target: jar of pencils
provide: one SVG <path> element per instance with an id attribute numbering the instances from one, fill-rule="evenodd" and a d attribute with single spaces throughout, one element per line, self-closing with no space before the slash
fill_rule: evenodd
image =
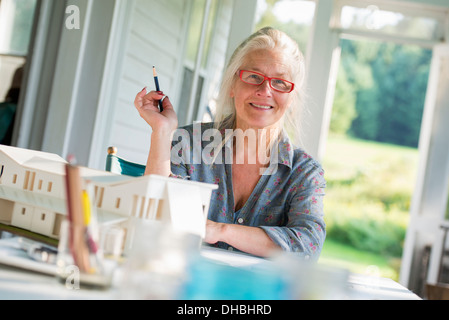
<path id="1" fill-rule="evenodd" d="M 62 222 L 58 249 L 57 264 L 57 276 L 59 281 L 64 284 L 67 289 L 71 290 L 75 290 L 83 288 L 102 289 L 107 289 L 111 287 L 114 271 L 118 261 L 110 258 L 105 259 L 104 249 L 100 247 L 100 243 L 105 248 L 113 246 L 117 247 L 117 244 L 112 244 L 111 240 L 117 242 L 119 247 L 121 239 L 120 233 L 111 235 L 108 231 L 99 238 L 89 233 L 87 229 L 80 226 L 71 225 L 69 221 L 67 220 Z"/>
<path id="2" fill-rule="evenodd" d="M 99 226 L 96 216 L 95 207 L 90 199 L 94 199 L 92 187 L 88 182 L 80 178 L 79 167 L 69 163 L 66 167 L 66 186 L 67 218 L 62 222 L 60 231 L 57 261 L 57 278 L 69 289 L 76 290 L 82 287 L 95 288 L 109 288 L 112 283 L 113 274 L 121 253 L 124 236 L 124 230 L 117 227 L 105 226 Z"/>

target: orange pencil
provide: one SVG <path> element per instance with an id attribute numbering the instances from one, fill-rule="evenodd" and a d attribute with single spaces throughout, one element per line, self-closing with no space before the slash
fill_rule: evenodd
<path id="1" fill-rule="evenodd" d="M 89 251 L 85 239 L 85 228 L 83 207 L 82 198 L 82 193 L 81 180 L 79 171 L 79 167 L 69 164 L 66 165 L 66 190 L 68 214 L 70 224 L 69 233 L 70 231 L 69 237 L 70 249 L 74 258 L 75 264 L 84 272 L 89 271 Z"/>

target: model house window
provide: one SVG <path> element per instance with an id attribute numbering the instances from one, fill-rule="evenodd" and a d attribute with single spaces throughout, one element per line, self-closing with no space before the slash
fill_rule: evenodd
<path id="1" fill-rule="evenodd" d="M 26 171 L 25 176 L 23 187 L 24 190 L 27 190 L 28 186 L 28 184 L 30 176 L 30 171 Z"/>
<path id="2" fill-rule="evenodd" d="M 138 217 L 138 208 L 139 204 L 138 201 L 139 197 L 137 195 L 133 195 L 133 202 L 131 212 L 131 216 L 136 217 Z"/>
<path id="3" fill-rule="evenodd" d="M 95 186 L 95 190 L 94 192 L 95 194 L 96 204 L 99 209 L 100 207 L 101 209 L 103 200 L 104 194 L 104 187 L 99 187 Z"/>
<path id="4" fill-rule="evenodd" d="M 32 171 L 29 185 L 29 189 L 27 190 L 32 191 L 34 190 L 34 186 L 36 174 L 37 173 L 33 172 Z"/>
<path id="5" fill-rule="evenodd" d="M 202 116 L 207 106 L 207 91 L 206 89 L 208 81 L 207 72 L 208 59 L 211 47 L 217 14 L 219 5 L 219 1 L 215 0 L 198 0 L 193 2 L 187 35 L 186 52 L 184 63 L 182 88 L 179 105 L 178 116 L 181 125 L 187 124 L 197 120 L 201 120 Z"/>

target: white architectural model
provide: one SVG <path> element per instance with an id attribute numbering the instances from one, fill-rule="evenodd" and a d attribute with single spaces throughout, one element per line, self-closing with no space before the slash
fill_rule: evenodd
<path id="1" fill-rule="evenodd" d="M 129 177 L 108 172 L 81 167 L 81 178 L 87 183 L 94 192 L 93 200 L 99 222 L 104 223 L 125 222 L 134 218 L 141 219 L 153 219 L 169 221 L 175 229 L 195 234 L 204 237 L 206 220 L 211 194 L 218 186 L 207 184 L 157 176 Z M 67 162 L 62 158 L 54 154 L 11 147 L 0 145 L 0 223 L 27 230 L 53 238 L 58 239 L 61 223 L 66 216 L 67 208 L 66 204 L 65 169 Z"/>

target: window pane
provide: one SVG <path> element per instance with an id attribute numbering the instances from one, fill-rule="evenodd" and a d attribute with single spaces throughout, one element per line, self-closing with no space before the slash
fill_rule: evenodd
<path id="1" fill-rule="evenodd" d="M 207 27 L 205 41 L 202 59 L 202 63 L 201 66 L 202 68 L 206 68 L 209 54 L 212 36 L 214 30 L 216 18 L 217 18 L 218 1 L 212 1 L 211 4 L 209 17 Z"/>
<path id="2" fill-rule="evenodd" d="M 195 0 L 193 5 L 191 18 L 190 19 L 190 23 L 187 42 L 187 54 L 186 58 L 193 63 L 197 60 L 196 59 L 198 52 L 198 47 L 200 39 L 201 34 L 201 30 L 204 16 L 205 8 L 205 4 L 206 0 Z"/>
<path id="3" fill-rule="evenodd" d="M 33 21 L 35 8 L 36 4 L 36 0 L 2 0 L 0 4 L 0 53 L 3 54 L 24 56 L 27 54 Z"/>
<path id="4" fill-rule="evenodd" d="M 365 8 L 360 8 L 349 6 L 344 6 L 341 13 L 341 28 L 346 29 L 372 31 L 380 32 L 385 34 L 411 38 L 430 40 L 438 40 L 439 34 L 439 22 L 437 18 L 422 16 L 417 16 L 407 15 L 406 13 L 383 10 L 373 4 Z"/>
<path id="5" fill-rule="evenodd" d="M 195 98 L 194 109 L 194 113 L 193 111 L 194 118 L 195 118 L 199 111 L 201 98 L 203 86 L 204 86 L 204 79 L 201 75 L 198 80 L 198 84 Z"/>
<path id="6" fill-rule="evenodd" d="M 296 41 L 304 54 L 306 54 L 306 50 L 311 27 L 315 12 L 315 2 L 308 0 L 274 0 L 276 1 L 259 0 L 258 5 L 255 30 L 263 27 L 270 26 L 276 28 L 285 32 Z"/>
<path id="7" fill-rule="evenodd" d="M 219 6 L 219 0 L 214 0 L 210 1 L 209 15 L 205 16 L 206 12 L 206 0 L 194 0 L 192 8 L 188 33 L 186 58 L 184 62 L 183 84 L 182 86 L 180 106 L 178 113 L 178 118 L 181 125 L 201 117 L 198 113 L 203 109 L 200 104 L 202 100 L 203 88 L 207 83 L 207 70 L 209 58 L 211 54 L 211 47 L 217 19 Z M 204 34 L 201 57 L 200 65 L 196 65 L 198 57 L 202 31 Z M 202 30 L 204 18 L 206 21 L 205 30 Z M 194 83 L 196 83 L 196 91 L 192 93 Z M 192 119 L 188 119 L 189 109 L 193 111 L 190 112 Z M 194 96 L 194 100 L 190 107 L 189 103 Z"/>
<path id="8" fill-rule="evenodd" d="M 445 220 L 448 220 L 449 222 L 449 196 L 448 194 L 448 198 L 447 205 L 445 215 Z"/>
<path id="9" fill-rule="evenodd" d="M 188 68 L 184 68 L 183 85 L 181 93 L 182 100 L 179 103 L 179 109 L 177 112 L 180 127 L 189 124 L 185 120 L 187 119 L 188 113 L 188 106 L 192 91 L 193 75 L 194 77 L 193 71 Z M 198 113 L 200 105 L 199 106 L 201 99 L 202 89 L 204 85 L 204 77 L 199 76 L 197 89 L 195 95 L 195 101 L 193 106 L 194 110 L 193 112 L 194 118 Z"/>
<path id="10" fill-rule="evenodd" d="M 191 94 L 193 79 L 193 71 L 186 67 L 184 68 L 183 77 L 183 84 L 181 92 L 181 99 L 179 102 L 179 108 L 177 112 L 179 123 L 180 126 L 183 126 L 187 124 L 186 122 L 188 113 L 189 102 Z"/>

